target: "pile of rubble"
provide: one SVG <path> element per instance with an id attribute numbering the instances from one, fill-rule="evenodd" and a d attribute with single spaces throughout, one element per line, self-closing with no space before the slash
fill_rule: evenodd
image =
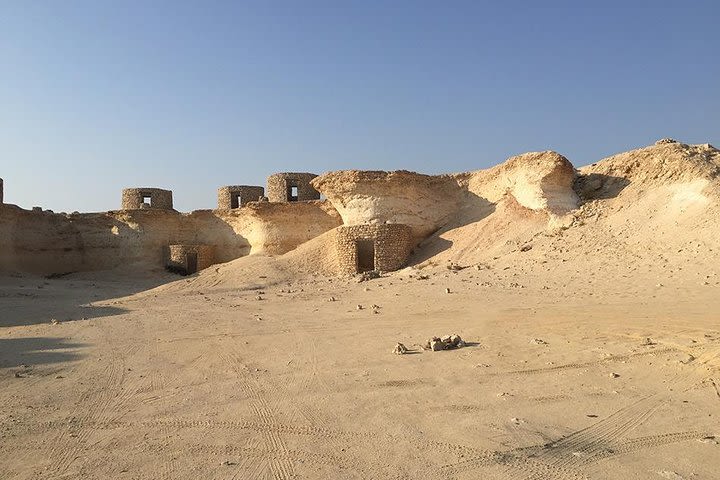
<path id="1" fill-rule="evenodd" d="M 435 351 L 456 349 L 466 346 L 466 342 L 458 335 L 452 334 L 454 335 L 446 335 L 442 337 L 433 337 L 427 340 L 424 345 L 419 345 L 425 350 Z M 392 352 L 393 354 L 402 355 L 408 353 L 409 349 L 402 343 L 397 343 Z"/>

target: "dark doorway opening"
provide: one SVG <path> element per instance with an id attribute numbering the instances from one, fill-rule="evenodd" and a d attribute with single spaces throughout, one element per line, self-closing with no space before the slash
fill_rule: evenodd
<path id="1" fill-rule="evenodd" d="M 187 274 L 192 274 L 197 272 L 197 253 L 195 252 L 188 252 L 187 255 L 187 263 L 186 261 L 187 267 Z"/>
<path id="2" fill-rule="evenodd" d="M 288 181 L 287 188 L 287 200 L 290 202 L 297 202 L 299 198 L 298 188 L 297 184 L 289 182 Z"/>
<path id="3" fill-rule="evenodd" d="M 240 207 L 242 203 L 240 194 L 232 194 L 231 197 L 231 208 L 235 209 Z"/>
<path id="4" fill-rule="evenodd" d="M 375 245 L 373 240 L 356 240 L 357 272 L 360 273 L 375 270 Z"/>

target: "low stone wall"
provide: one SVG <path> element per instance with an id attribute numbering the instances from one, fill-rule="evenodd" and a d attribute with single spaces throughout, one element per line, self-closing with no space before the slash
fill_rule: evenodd
<path id="1" fill-rule="evenodd" d="M 173 210 L 172 191 L 156 188 L 129 188 L 122 191 L 122 210 L 135 210 L 152 208 L 157 209 Z M 145 203 L 144 199 L 150 197 L 150 204 Z"/>
<path id="2" fill-rule="evenodd" d="M 264 196 L 264 187 L 260 186 L 236 185 L 234 186 L 226 186 L 218 188 L 218 209 L 227 210 L 238 208 L 251 201 L 257 201 Z"/>
<path id="3" fill-rule="evenodd" d="M 320 193 L 309 183 L 318 175 L 311 173 L 295 173 L 285 172 L 271 175 L 267 180 L 267 194 L 269 202 L 280 202 L 301 201 L 320 200 Z M 290 192 L 293 186 L 297 188 L 297 199 L 290 198 Z"/>
<path id="4" fill-rule="evenodd" d="M 371 244 L 374 255 L 372 259 L 373 269 L 377 271 L 392 271 L 400 269 L 405 265 L 413 247 L 412 231 L 409 226 L 402 224 L 363 224 L 341 226 L 336 229 L 336 246 L 340 273 L 350 275 L 358 273 L 362 270 L 360 263 L 367 263 L 367 259 L 363 262 L 359 255 L 363 242 Z"/>
<path id="5" fill-rule="evenodd" d="M 209 267 L 214 263 L 214 247 L 207 245 L 195 245 L 178 244 L 169 246 L 169 254 L 167 264 L 168 268 L 179 273 L 188 274 L 192 274 Z M 193 255 L 197 259 L 193 262 L 189 260 Z"/>

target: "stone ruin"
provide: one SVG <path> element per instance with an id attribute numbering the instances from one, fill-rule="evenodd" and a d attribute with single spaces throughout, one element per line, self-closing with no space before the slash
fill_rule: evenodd
<path id="1" fill-rule="evenodd" d="M 267 182 L 267 194 L 269 202 L 292 202 L 318 200 L 320 199 L 320 193 L 309 183 L 318 175 L 311 173 L 277 173 L 268 177 Z"/>
<path id="2" fill-rule="evenodd" d="M 173 210 L 172 191 L 156 188 L 130 188 L 122 190 L 122 210 L 129 210 L 154 209 Z"/>
<path id="3" fill-rule="evenodd" d="M 336 247 L 341 273 L 351 275 L 372 271 L 393 271 L 402 268 L 406 263 L 413 247 L 412 231 L 408 225 L 400 224 L 361 224 L 336 227 Z"/>
<path id="4" fill-rule="evenodd" d="M 0 178 L 0 204 L 1 206 L 4 202 L 3 191 L 3 180 L 4 179 Z"/>
<path id="5" fill-rule="evenodd" d="M 174 244 L 169 246 L 169 253 L 166 265 L 166 269 L 172 272 L 184 275 L 192 274 L 209 267 L 214 263 L 214 246 L 206 245 Z"/>
<path id="6" fill-rule="evenodd" d="M 227 210 L 239 208 L 248 202 L 260 200 L 264 195 L 264 187 L 260 186 L 237 185 L 233 186 L 226 186 L 218 188 L 218 209 L 223 210 Z"/>

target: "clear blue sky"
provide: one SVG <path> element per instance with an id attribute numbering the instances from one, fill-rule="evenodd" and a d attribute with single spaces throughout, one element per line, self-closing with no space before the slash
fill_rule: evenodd
<path id="1" fill-rule="evenodd" d="M 720 1 L 612 1 L 592 2 L 364 0 L 360 1 L 222 1 L 0 0 L 0 175 L 5 181 L 5 200 L 27 208 L 38 205 L 58 211 L 97 211 L 118 208 L 122 187 L 151 186 L 173 189 L 176 208 L 184 211 L 215 207 L 217 186 L 232 184 L 261 184 L 273 171 L 324 171 L 342 169 L 406 169 L 429 173 L 482 169 L 524 151 L 553 149 L 565 155 L 577 166 L 669 136 L 690 143 L 720 143 Z"/>

